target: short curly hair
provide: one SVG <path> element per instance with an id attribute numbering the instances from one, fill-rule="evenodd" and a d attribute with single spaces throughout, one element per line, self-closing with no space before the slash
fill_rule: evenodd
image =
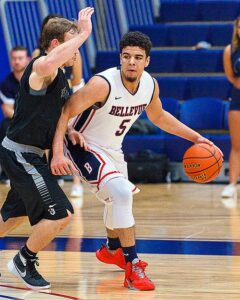
<path id="1" fill-rule="evenodd" d="M 128 46 L 136 46 L 140 48 L 145 50 L 147 58 L 149 56 L 152 45 L 150 38 L 145 34 L 141 32 L 137 31 L 133 31 L 125 34 L 120 41 L 119 45 L 120 49 L 120 52 L 122 52 L 123 48 L 127 47 Z"/>

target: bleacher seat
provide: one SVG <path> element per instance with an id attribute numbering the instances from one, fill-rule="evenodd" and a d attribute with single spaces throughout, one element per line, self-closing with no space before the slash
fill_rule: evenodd
<path id="1" fill-rule="evenodd" d="M 179 51 L 178 72 L 193 73 L 204 73 L 223 72 L 223 51 L 214 49 L 215 50 L 187 50 Z"/>
<path id="2" fill-rule="evenodd" d="M 210 24 L 209 28 L 208 39 L 207 41 L 213 46 L 225 46 L 230 43 L 232 37 L 233 27 L 232 23 L 224 24 L 215 24 L 214 25 Z"/>
<path id="3" fill-rule="evenodd" d="M 161 101 L 163 109 L 170 113 L 178 119 L 179 111 L 180 104 L 178 100 L 170 97 L 161 97 Z M 147 115 L 145 110 L 140 116 L 140 119 L 147 119 Z M 159 132 L 158 127 L 156 131 L 157 132 Z"/>
<path id="4" fill-rule="evenodd" d="M 164 50 L 160 51 L 154 50 L 152 51 L 151 52 L 151 60 L 150 65 L 145 69 L 149 72 L 156 73 L 166 73 L 168 72 L 173 73 L 178 71 L 177 66 L 178 52 L 176 51 L 168 51 Z M 99 51 L 97 52 L 96 61 L 96 72 L 99 72 L 111 67 L 113 67 L 119 65 L 119 52 L 117 51 Z"/>
<path id="5" fill-rule="evenodd" d="M 154 152 L 164 154 L 166 154 L 166 148 L 165 146 L 166 136 L 161 129 L 157 128 L 156 129 L 156 134 L 146 135 L 127 135 L 124 141 L 123 145 L 124 153 L 128 154 L 130 153 L 137 152 L 141 151 L 145 149 L 150 149 Z M 175 99 L 173 98 L 163 98 L 161 99 L 163 107 L 163 108 L 174 116 L 178 117 L 180 103 Z M 140 117 L 140 119 L 147 119 L 147 116 L 145 112 L 143 112 Z"/>
<path id="6" fill-rule="evenodd" d="M 171 46 L 176 47 L 181 47 L 194 46 L 201 41 L 205 41 L 209 43 L 213 46 L 223 46 L 228 45 L 231 39 L 233 26 L 229 23 L 225 24 L 204 24 L 200 23 L 194 24 L 173 24 L 170 23 L 166 24 L 159 24 L 139 26 L 140 25 L 131 26 L 130 29 L 132 31 L 140 31 L 148 35 L 152 41 L 153 47 L 167 47 Z"/>
<path id="7" fill-rule="evenodd" d="M 161 22 L 180 22 L 206 21 L 231 21 L 235 19 L 239 15 L 240 11 L 240 4 L 239 0 L 178 0 L 161 0 L 160 12 L 159 13 Z"/>
<path id="8" fill-rule="evenodd" d="M 151 135 L 127 135 L 123 143 L 123 150 L 125 154 L 133 153 L 141 151 L 146 149 L 150 149 L 156 153 L 159 153 L 164 154 L 165 152 L 165 138 L 163 135 L 159 134 L 155 134 Z"/>
<path id="9" fill-rule="evenodd" d="M 239 0 L 213 0 L 198 0 L 198 5 L 199 19 L 205 21 L 231 21 L 235 19 L 236 19 L 239 14 L 240 10 L 240 4 Z"/>
<path id="10" fill-rule="evenodd" d="M 183 100 L 187 98 L 189 96 L 186 94 L 187 88 L 187 79 L 186 77 L 182 77 L 172 76 L 171 77 L 167 76 L 161 76 L 163 77 L 158 77 L 156 78 L 158 82 L 160 89 L 160 96 L 161 100 L 163 97 L 171 97 L 179 100 Z"/>
<path id="11" fill-rule="evenodd" d="M 169 157 L 170 161 L 179 162 L 181 162 L 184 154 L 185 152 L 193 143 L 191 142 L 176 136 L 168 134 L 164 135 L 165 154 Z M 220 148 L 224 155 L 224 161 L 228 161 L 231 146 L 229 134 L 206 134 L 208 133 L 202 135 L 215 143 L 214 144 Z"/>
<path id="12" fill-rule="evenodd" d="M 181 50 L 183 51 L 175 50 L 152 50 L 150 56 L 151 54 L 151 60 L 150 65 L 145 69 L 151 73 L 179 73 L 183 72 L 190 73 L 206 73 L 223 72 L 223 65 L 222 61 L 223 51 L 215 49 L 213 50 Z M 119 64 L 119 51 L 98 51 L 96 58 L 96 72 L 102 71 L 107 68 L 115 66 Z"/>
<path id="13" fill-rule="evenodd" d="M 179 100 L 177 100 L 173 98 L 167 97 L 168 98 L 162 97 L 161 100 L 163 109 L 170 113 L 175 117 L 178 118 L 179 113 L 179 109 L 180 105 L 178 101 Z"/>
<path id="14" fill-rule="evenodd" d="M 226 104 L 229 104 L 219 99 L 211 98 L 198 98 L 187 101 L 181 104 L 175 99 L 162 98 L 163 107 L 176 117 L 179 110 L 179 119 L 188 126 L 196 130 L 216 130 L 223 129 L 224 115 L 226 111 Z M 187 148 L 191 146 L 192 142 L 186 140 L 176 136 L 163 132 L 159 129 L 158 134 L 150 135 L 144 135 L 127 136 L 124 143 L 125 151 L 129 153 L 140 151 L 146 148 L 158 153 L 162 153 L 167 154 L 171 162 L 172 161 L 180 162 Z M 209 133 L 206 131 L 203 135 L 214 142 L 223 152 L 226 158 L 228 158 L 230 150 L 230 140 L 228 134 Z"/>
<path id="15" fill-rule="evenodd" d="M 183 156 L 185 152 L 193 143 L 189 141 L 174 135 L 169 134 L 165 134 L 164 137 L 165 152 L 171 161 L 178 162 L 182 161 Z"/>
<path id="16" fill-rule="evenodd" d="M 180 24 L 176 25 L 174 24 L 168 26 L 168 32 L 169 46 L 180 46 L 178 47 L 187 46 L 192 46 L 196 45 L 199 41 L 208 41 L 208 36 L 209 26 L 205 24 L 201 25 L 202 26 L 196 25 L 184 25 Z"/>
<path id="17" fill-rule="evenodd" d="M 161 101 L 163 109 L 173 115 L 174 117 L 178 118 L 179 114 L 180 103 L 177 99 L 169 97 L 161 97 Z M 156 134 L 163 134 L 163 130 L 157 127 L 156 128 Z"/>
<path id="18" fill-rule="evenodd" d="M 119 52 L 117 51 L 98 51 L 96 56 L 95 69 L 95 73 L 97 73 L 105 70 L 105 69 L 120 65 L 119 54 Z"/>
<path id="19" fill-rule="evenodd" d="M 196 21 L 198 18 L 198 5 L 196 0 L 186 0 L 182 1 L 178 0 L 161 0 L 161 4 L 159 13 L 161 22 L 173 22 L 192 21 Z"/>
<path id="20" fill-rule="evenodd" d="M 223 52 L 222 50 L 213 49 L 209 50 L 169 50 L 151 50 L 151 62 L 147 70 L 153 73 L 182 73 L 180 72 L 189 73 L 206 73 L 223 72 L 223 61 L 222 63 Z"/>
<path id="21" fill-rule="evenodd" d="M 214 142 L 223 152 L 226 157 L 228 157 L 230 149 L 230 140 L 228 134 L 218 134 L 218 130 L 223 128 L 223 124 L 225 108 L 225 102 L 219 99 L 211 98 L 198 98 L 187 101 L 181 104 L 180 109 L 179 116 L 179 120 L 188 126 L 196 130 L 216 130 L 216 133 L 213 133 L 206 131 L 202 133 L 205 137 Z M 167 154 L 171 161 L 181 161 L 185 151 L 192 145 L 192 143 L 179 137 L 167 134 L 165 136 L 165 150 Z"/>
<path id="22" fill-rule="evenodd" d="M 229 160 L 229 156 L 231 148 L 231 144 L 230 137 L 228 133 L 224 134 L 222 134 L 206 136 L 208 138 L 212 141 L 213 141 L 216 146 L 220 148 L 224 155 L 224 161 L 228 161 Z"/>
<path id="23" fill-rule="evenodd" d="M 156 24 L 152 25 L 133 25 L 129 27 L 129 31 L 139 31 L 144 33 L 144 34 L 148 35 L 151 40 L 153 47 L 156 47 L 169 46 L 169 41 L 168 34 L 169 26 L 165 24 Z"/>
<path id="24" fill-rule="evenodd" d="M 197 130 L 214 129 L 223 129 L 224 104 L 224 100 L 218 99 L 207 97 L 203 98 L 197 98 L 189 100 L 181 104 L 179 115 L 180 121 L 192 128 Z"/>
<path id="25" fill-rule="evenodd" d="M 153 73 L 173 73 L 178 71 L 178 51 L 173 50 L 167 51 L 169 50 L 152 50 L 150 55 L 151 57 L 150 65 L 146 68 L 147 71 Z"/>
<path id="26" fill-rule="evenodd" d="M 230 97 L 231 87 L 231 86 L 229 82 L 226 77 L 227 76 L 206 76 L 196 77 L 192 76 L 194 77 L 188 77 L 188 97 L 184 98 L 187 100 L 188 98 L 205 97 L 212 97 L 221 99 L 226 100 Z"/>
<path id="27" fill-rule="evenodd" d="M 160 97 L 171 97 L 175 98 L 179 100 L 185 100 L 198 97 L 204 97 L 208 96 L 210 97 L 217 98 L 225 100 L 229 98 L 231 93 L 231 86 L 225 76 L 161 76 L 156 78 L 158 82 L 160 87 Z"/>

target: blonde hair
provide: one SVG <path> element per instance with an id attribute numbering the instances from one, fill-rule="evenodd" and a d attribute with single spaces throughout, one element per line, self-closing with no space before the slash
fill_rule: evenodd
<path id="1" fill-rule="evenodd" d="M 237 32 L 237 28 L 240 21 L 240 16 L 235 20 L 234 24 L 234 28 L 232 38 L 232 49 L 233 53 L 237 48 L 240 48 L 240 38 Z"/>
<path id="2" fill-rule="evenodd" d="M 41 42 L 41 46 L 45 51 L 50 46 L 50 42 L 54 39 L 57 39 L 60 43 L 64 42 L 64 38 L 66 33 L 70 31 L 78 32 L 78 27 L 76 22 L 67 20 L 68 19 L 56 17 L 51 19 L 50 19 L 44 27 L 40 38 Z"/>

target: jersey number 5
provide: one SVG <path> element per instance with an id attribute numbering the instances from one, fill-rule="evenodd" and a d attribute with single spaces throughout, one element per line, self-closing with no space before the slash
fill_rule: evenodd
<path id="1" fill-rule="evenodd" d="M 127 120 L 123 120 L 119 127 L 120 130 L 116 131 L 115 134 L 117 136 L 121 136 L 123 134 L 127 127 L 126 123 L 130 122 L 132 120 L 130 119 L 125 119 Z"/>

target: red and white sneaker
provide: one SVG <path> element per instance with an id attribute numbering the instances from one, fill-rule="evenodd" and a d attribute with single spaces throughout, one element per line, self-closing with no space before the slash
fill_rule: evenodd
<path id="1" fill-rule="evenodd" d="M 104 263 L 109 264 L 114 264 L 124 270 L 126 269 L 126 263 L 125 259 L 123 255 L 122 248 L 118 248 L 115 253 L 110 253 L 108 250 L 106 245 L 103 245 L 100 249 L 96 251 L 96 256 L 98 260 Z"/>
<path id="2" fill-rule="evenodd" d="M 153 282 L 146 276 L 145 271 L 146 266 L 147 268 L 147 263 L 140 260 L 135 263 L 132 263 L 128 262 L 127 265 L 125 274 L 124 287 L 134 290 L 145 291 L 150 290 L 154 290 L 155 286 Z"/>

